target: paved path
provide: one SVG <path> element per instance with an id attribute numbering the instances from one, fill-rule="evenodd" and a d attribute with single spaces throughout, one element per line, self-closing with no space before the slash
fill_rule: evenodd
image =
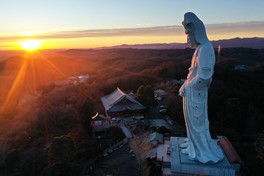
<path id="1" fill-rule="evenodd" d="M 125 144 L 122 148 L 118 148 L 120 149 L 114 151 L 104 158 L 101 159 L 96 165 L 97 165 L 92 175 L 100 176 L 102 175 L 111 174 L 119 176 L 139 176 L 139 173 L 137 167 L 137 163 L 135 158 L 131 156 L 129 144 Z"/>

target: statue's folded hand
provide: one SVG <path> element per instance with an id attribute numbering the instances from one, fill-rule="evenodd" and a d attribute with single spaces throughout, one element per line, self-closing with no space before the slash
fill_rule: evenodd
<path id="1" fill-rule="evenodd" d="M 184 97 L 185 95 L 185 84 L 183 84 L 179 90 L 179 96 Z"/>
<path id="2" fill-rule="evenodd" d="M 179 91 L 179 96 L 184 97 L 185 96 L 184 91 Z"/>

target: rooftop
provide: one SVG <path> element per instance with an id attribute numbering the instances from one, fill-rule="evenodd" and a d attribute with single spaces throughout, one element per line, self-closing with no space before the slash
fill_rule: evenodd
<path id="1" fill-rule="evenodd" d="M 145 107 L 132 97 L 124 92 L 118 88 L 115 91 L 110 94 L 100 98 L 103 104 L 106 111 L 117 112 L 127 110 L 141 110 L 145 109 Z M 123 100 L 127 101 L 123 104 L 117 104 Z"/>

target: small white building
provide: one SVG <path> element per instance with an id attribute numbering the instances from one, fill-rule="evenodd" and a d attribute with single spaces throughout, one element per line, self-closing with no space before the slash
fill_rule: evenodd
<path id="1" fill-rule="evenodd" d="M 166 97 L 167 96 L 167 92 L 166 91 L 161 89 L 158 89 L 154 91 L 154 97 L 157 98 L 161 98 L 162 99 Z"/>
<path id="2" fill-rule="evenodd" d="M 81 75 L 79 76 L 78 77 L 79 83 L 83 83 L 84 82 L 89 78 L 89 75 Z"/>
<path id="3" fill-rule="evenodd" d="M 234 70 L 239 71 L 247 71 L 249 68 L 249 66 L 244 64 L 238 64 L 240 65 L 236 65 L 234 68 Z"/>
<path id="4" fill-rule="evenodd" d="M 152 132 L 149 136 L 149 139 L 152 146 L 153 147 L 163 143 L 164 141 L 163 135 L 159 133 L 155 132 L 153 134 Z"/>

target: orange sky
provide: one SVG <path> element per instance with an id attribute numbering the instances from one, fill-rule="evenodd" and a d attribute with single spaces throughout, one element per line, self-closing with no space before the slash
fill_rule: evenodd
<path id="1" fill-rule="evenodd" d="M 20 42 L 29 39 L 34 39 L 42 41 L 41 45 L 41 49 L 58 49 L 81 48 L 91 48 L 109 46 L 119 45 L 124 44 L 135 44 L 158 43 L 186 43 L 186 37 L 182 26 L 159 26 L 157 27 L 131 28 L 107 29 L 79 30 L 57 31 L 45 33 L 34 34 L 17 34 L 5 36 L 3 34 L 0 38 L 0 49 L 21 49 Z M 264 22 L 246 22 L 242 23 L 233 23 L 211 24 L 206 25 L 207 33 L 210 39 L 211 40 L 228 39 L 238 37 L 244 38 L 253 37 L 264 37 L 264 34 L 262 30 L 264 26 Z"/>

